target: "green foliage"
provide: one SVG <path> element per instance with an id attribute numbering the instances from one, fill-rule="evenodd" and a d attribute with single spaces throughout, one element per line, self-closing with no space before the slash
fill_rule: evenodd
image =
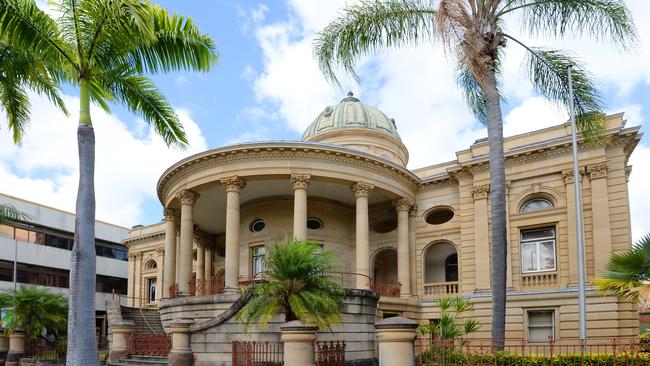
<path id="1" fill-rule="evenodd" d="M 67 300 L 63 295 L 50 293 L 48 290 L 36 287 L 27 286 L 23 286 L 15 291 L 13 289 L 5 290 L 0 294 L 0 306 L 4 311 L 4 315 L 3 324 L 7 333 L 11 335 L 17 328 L 23 329 L 30 338 L 36 338 L 42 335 L 42 330 L 45 329 L 48 333 L 56 336 L 65 332 L 67 325 L 67 319 L 68 305 Z"/>
<path id="2" fill-rule="evenodd" d="M 480 323 L 475 318 L 463 316 L 464 313 L 471 312 L 473 308 L 472 304 L 468 299 L 456 297 L 454 298 L 439 298 L 435 300 L 440 312 L 440 318 L 438 322 L 433 322 L 429 324 L 419 326 L 417 330 L 420 336 L 427 336 L 431 339 L 437 339 L 441 341 L 453 339 L 459 339 L 464 340 L 472 333 L 478 331 L 480 327 Z"/>
<path id="3" fill-rule="evenodd" d="M 325 274 L 337 269 L 337 262 L 332 252 L 320 248 L 316 243 L 308 241 L 304 242 L 289 240 L 285 243 L 273 243 L 267 252 L 265 260 L 266 268 L 263 281 L 254 284 L 245 289 L 244 296 L 251 294 L 251 300 L 236 314 L 236 319 L 245 324 L 247 331 L 257 321 L 264 328 L 270 319 L 281 313 L 285 313 L 285 321 L 300 320 L 303 324 L 327 327 L 340 321 L 340 314 L 343 309 L 343 297 L 345 292 L 338 281 Z"/>
<path id="4" fill-rule="evenodd" d="M 648 234 L 641 239 L 628 251 L 618 254 L 613 254 L 608 263 L 604 271 L 600 272 L 600 277 L 594 280 L 594 284 L 597 289 L 604 293 L 612 293 L 632 301 L 647 304 L 650 299 L 650 234 Z"/>
<path id="5" fill-rule="evenodd" d="M 10 204 L 0 204 L 0 225 L 5 224 L 12 222 L 20 221 L 28 219 L 30 216 L 22 212 Z"/>

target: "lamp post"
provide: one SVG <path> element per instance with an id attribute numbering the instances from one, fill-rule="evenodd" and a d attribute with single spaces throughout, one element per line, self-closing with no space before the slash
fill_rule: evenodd
<path id="1" fill-rule="evenodd" d="M 575 116 L 573 87 L 572 80 L 572 67 L 570 64 L 567 69 L 568 75 L 568 83 L 570 103 L 570 116 L 572 128 L 573 175 L 574 179 L 576 215 L 576 227 L 578 267 L 578 273 L 579 327 L 579 336 L 582 341 L 586 340 L 586 321 L 585 268 L 584 239 L 584 230 L 583 217 L 582 200 L 580 176 L 578 159 L 577 134 L 577 130 Z"/>

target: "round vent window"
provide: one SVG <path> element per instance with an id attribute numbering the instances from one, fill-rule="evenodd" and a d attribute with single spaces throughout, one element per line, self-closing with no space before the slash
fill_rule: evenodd
<path id="1" fill-rule="evenodd" d="M 265 228 L 266 224 L 263 219 L 255 219 L 257 220 L 253 220 L 250 225 L 249 228 L 250 231 L 255 233 L 260 232 Z"/>
<path id="2" fill-rule="evenodd" d="M 387 233 L 392 231 L 396 229 L 397 227 L 397 220 L 392 218 L 390 218 L 385 220 L 377 222 L 373 227 L 373 231 L 377 232 L 378 233 Z"/>
<path id="3" fill-rule="evenodd" d="M 308 218 L 306 224 L 308 229 L 315 230 L 319 230 L 323 228 L 323 224 L 321 220 L 317 218 L 313 217 L 312 218 Z"/>
<path id="4" fill-rule="evenodd" d="M 436 208 L 432 210 L 426 214 L 425 219 L 428 224 L 437 225 L 443 224 L 449 221 L 454 217 L 454 213 L 452 209 L 448 207 L 439 207 L 441 208 Z"/>

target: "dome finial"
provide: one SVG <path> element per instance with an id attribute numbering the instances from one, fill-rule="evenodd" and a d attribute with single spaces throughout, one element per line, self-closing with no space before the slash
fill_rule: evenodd
<path id="1" fill-rule="evenodd" d="M 348 97 L 352 97 L 353 96 L 353 92 L 350 90 L 347 94 Z"/>
<path id="2" fill-rule="evenodd" d="M 342 102 L 360 102 L 360 100 L 354 96 L 353 92 L 350 90 L 347 94 L 347 96 L 340 101 Z"/>

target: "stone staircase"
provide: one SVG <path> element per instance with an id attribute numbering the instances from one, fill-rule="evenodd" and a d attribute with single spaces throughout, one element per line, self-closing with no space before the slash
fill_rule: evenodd
<path id="1" fill-rule="evenodd" d="M 135 325 L 135 333 L 162 333 L 164 332 L 160 317 L 160 314 L 158 310 L 154 308 L 138 308 L 122 307 L 121 308 L 122 319 L 133 321 Z"/>
<path id="2" fill-rule="evenodd" d="M 134 355 L 127 358 L 121 359 L 116 363 L 109 363 L 109 366 L 168 366 L 168 361 L 166 357 L 146 356 L 136 356 Z"/>

